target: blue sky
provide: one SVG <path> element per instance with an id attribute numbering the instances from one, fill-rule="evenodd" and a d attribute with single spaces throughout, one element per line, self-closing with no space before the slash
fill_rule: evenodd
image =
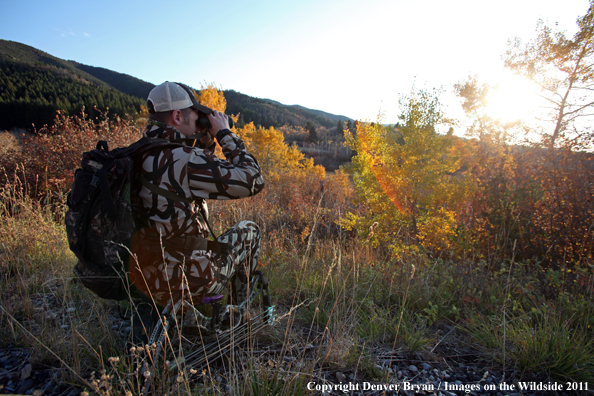
<path id="1" fill-rule="evenodd" d="M 513 88 L 519 85 L 503 70 L 501 58 L 509 40 L 517 36 L 527 39 L 533 37 L 537 19 L 573 33 L 576 19 L 588 9 L 588 0 L 501 0 L 496 2 L 476 0 L 354 1 L 350 0 L 248 1 L 231 0 L 215 1 L 97 1 L 0 0 L 0 38 L 30 45 L 57 57 L 125 73 L 155 84 L 168 80 L 184 82 L 196 88 L 211 82 L 224 89 L 232 89 L 251 96 L 273 99 L 285 104 L 295 104 L 363 120 L 375 120 L 381 110 L 385 115 L 385 122 L 397 122 L 399 94 L 408 93 L 412 86 L 430 88 L 443 86 L 446 91 L 470 74 L 476 74 L 485 82 L 507 81 Z"/>

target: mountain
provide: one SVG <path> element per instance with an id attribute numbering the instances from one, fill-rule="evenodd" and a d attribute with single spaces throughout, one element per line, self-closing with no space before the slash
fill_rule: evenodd
<path id="1" fill-rule="evenodd" d="M 0 129 L 21 128 L 31 128 L 33 123 L 37 128 L 52 123 L 57 111 L 62 111 L 68 114 L 79 114 L 83 107 L 90 118 L 94 118 L 109 108 L 109 114 L 113 116 L 123 116 L 127 114 L 136 114 L 145 100 L 122 92 L 104 81 L 76 67 L 76 63 L 63 60 L 24 44 L 4 40 L 0 40 Z"/>
<path id="2" fill-rule="evenodd" d="M 337 115 L 329 113 L 319 110 L 310 109 L 299 105 L 285 105 L 273 100 L 269 99 L 263 99 L 265 100 L 278 105 L 287 107 L 295 110 L 295 112 L 307 114 L 310 113 L 314 115 L 334 121 L 335 121 L 334 125 L 339 121 L 355 121 L 354 119 L 341 115 Z"/>
<path id="3" fill-rule="evenodd" d="M 109 108 L 109 115 L 114 116 L 134 115 L 138 113 L 150 91 L 156 85 L 131 76 L 106 69 L 83 64 L 58 58 L 25 44 L 0 39 L 0 129 L 23 128 L 31 128 L 32 124 L 38 128 L 46 124 L 51 124 L 58 109 L 70 115 L 79 114 L 84 106 L 87 114 L 93 119 Z M 338 120 L 347 121 L 352 119 L 296 105 L 287 106 L 273 100 L 256 98 L 231 90 L 225 90 L 224 94 L 227 102 L 227 114 L 240 114 L 239 125 L 251 122 L 262 127 L 278 127 L 283 125 L 304 126 L 309 122 L 317 126 L 329 128 L 336 126 Z"/>
<path id="4" fill-rule="evenodd" d="M 112 71 L 108 69 L 81 64 L 73 61 L 68 61 L 78 69 L 91 75 L 104 82 L 123 93 L 143 99 L 147 98 L 149 93 L 155 85 L 128 75 Z"/>
<path id="5" fill-rule="evenodd" d="M 227 103 L 227 112 L 230 114 L 240 114 L 239 124 L 253 122 L 254 124 L 266 127 L 278 127 L 283 125 L 300 126 L 305 126 L 308 121 L 313 123 L 314 125 L 329 128 L 336 127 L 338 120 L 347 121 L 352 119 L 344 116 L 338 116 L 318 110 L 311 110 L 301 106 L 294 105 L 290 106 L 268 99 L 262 99 L 256 98 L 231 90 L 225 90 L 224 93 Z"/>

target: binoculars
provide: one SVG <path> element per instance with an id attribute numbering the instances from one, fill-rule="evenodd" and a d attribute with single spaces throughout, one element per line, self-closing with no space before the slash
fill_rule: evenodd
<path id="1" fill-rule="evenodd" d="M 196 125 L 199 130 L 208 130 L 212 127 L 209 120 L 207 114 L 198 111 L 199 117 L 196 122 Z M 233 119 L 229 116 L 228 115 L 228 119 L 229 127 L 232 128 L 233 126 Z"/>

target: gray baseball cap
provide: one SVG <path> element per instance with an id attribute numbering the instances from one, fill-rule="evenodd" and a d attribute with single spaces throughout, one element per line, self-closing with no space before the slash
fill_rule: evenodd
<path id="1" fill-rule="evenodd" d="M 191 107 L 205 114 L 211 114 L 213 111 L 209 108 L 198 103 L 191 89 L 187 85 L 167 81 L 154 87 L 150 92 L 147 99 L 147 106 L 150 112 L 164 112 L 174 110 L 179 110 Z"/>

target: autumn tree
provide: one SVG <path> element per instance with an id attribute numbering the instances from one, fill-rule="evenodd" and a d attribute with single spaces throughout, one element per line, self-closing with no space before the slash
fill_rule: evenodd
<path id="1" fill-rule="evenodd" d="M 214 83 L 209 83 L 201 86 L 199 93 L 194 93 L 198 101 L 203 105 L 217 111 L 224 113 L 226 109 L 227 103 L 222 89 L 217 88 Z"/>
<path id="2" fill-rule="evenodd" d="M 528 78 L 539 86 L 543 97 L 546 102 L 547 118 L 553 125 L 549 133 L 545 135 L 546 142 L 550 148 L 554 147 L 559 138 L 564 132 L 587 133 L 591 136 L 592 132 L 578 125 L 578 120 L 592 115 L 594 100 L 592 93 L 594 85 L 594 0 L 590 0 L 590 7 L 585 15 L 577 19 L 578 31 L 572 38 L 566 37 L 565 33 L 554 29 L 546 25 L 541 19 L 538 23 L 537 28 L 538 34 L 537 38 L 525 44 L 518 38 L 510 42 L 504 58 L 506 66 L 518 74 Z"/>
<path id="3" fill-rule="evenodd" d="M 550 263 L 571 262 L 581 262 L 591 259 L 594 242 L 591 236 L 592 188 L 592 156 L 575 151 L 591 148 L 594 135 L 590 127 L 594 108 L 594 0 L 590 0 L 587 13 L 577 19 L 577 32 L 571 37 L 546 25 L 540 20 L 537 26 L 538 37 L 524 45 L 517 39 L 511 43 L 504 57 L 507 67 L 537 83 L 541 89 L 542 96 L 548 105 L 547 119 L 552 124 L 542 143 L 550 149 L 545 152 L 536 147 L 526 156 L 525 165 L 517 169 L 530 170 L 525 176 L 529 181 L 530 190 L 538 193 L 525 209 L 534 215 L 525 223 L 527 246 L 533 256 Z"/>
<path id="4" fill-rule="evenodd" d="M 510 122 L 505 122 L 497 118 L 493 117 L 489 110 L 488 102 L 491 96 L 497 87 L 480 82 L 477 76 L 470 76 L 465 80 L 454 85 L 454 91 L 460 99 L 462 108 L 468 118 L 465 124 L 467 127 L 465 133 L 468 137 L 476 139 L 481 142 L 497 144 L 501 145 L 509 143 L 512 137 L 520 126 L 520 121 Z"/>
<path id="5" fill-rule="evenodd" d="M 285 171 L 299 171 L 312 172 L 321 175 L 325 175 L 325 171 L 323 167 L 314 165 L 313 158 L 306 159 L 304 154 L 300 151 L 296 145 L 287 145 L 284 140 L 284 137 L 281 131 L 273 127 L 267 128 L 256 128 L 252 121 L 241 128 L 237 128 L 237 133 L 244 141 L 249 151 L 256 156 L 264 174 L 269 176 L 276 175 Z"/>
<path id="6" fill-rule="evenodd" d="M 421 246 L 433 253 L 449 251 L 456 232 L 456 206 L 465 193 L 465 183 L 452 175 L 463 167 L 458 151 L 459 140 L 450 133 L 442 134 L 437 132 L 437 128 L 444 123 L 438 93 L 421 90 L 400 98 L 401 124 L 399 129 L 382 126 L 381 119 L 376 123 L 357 123 L 357 137 L 345 130 L 346 144 L 358 153 L 353 159 L 354 182 L 361 201 L 369 207 L 369 214 L 363 218 L 351 213 L 343 223 L 346 228 L 356 228 L 368 238 L 370 227 L 374 227 L 375 243 L 384 242 L 390 246 L 394 255 L 399 256 L 408 251 L 417 251 Z"/>

